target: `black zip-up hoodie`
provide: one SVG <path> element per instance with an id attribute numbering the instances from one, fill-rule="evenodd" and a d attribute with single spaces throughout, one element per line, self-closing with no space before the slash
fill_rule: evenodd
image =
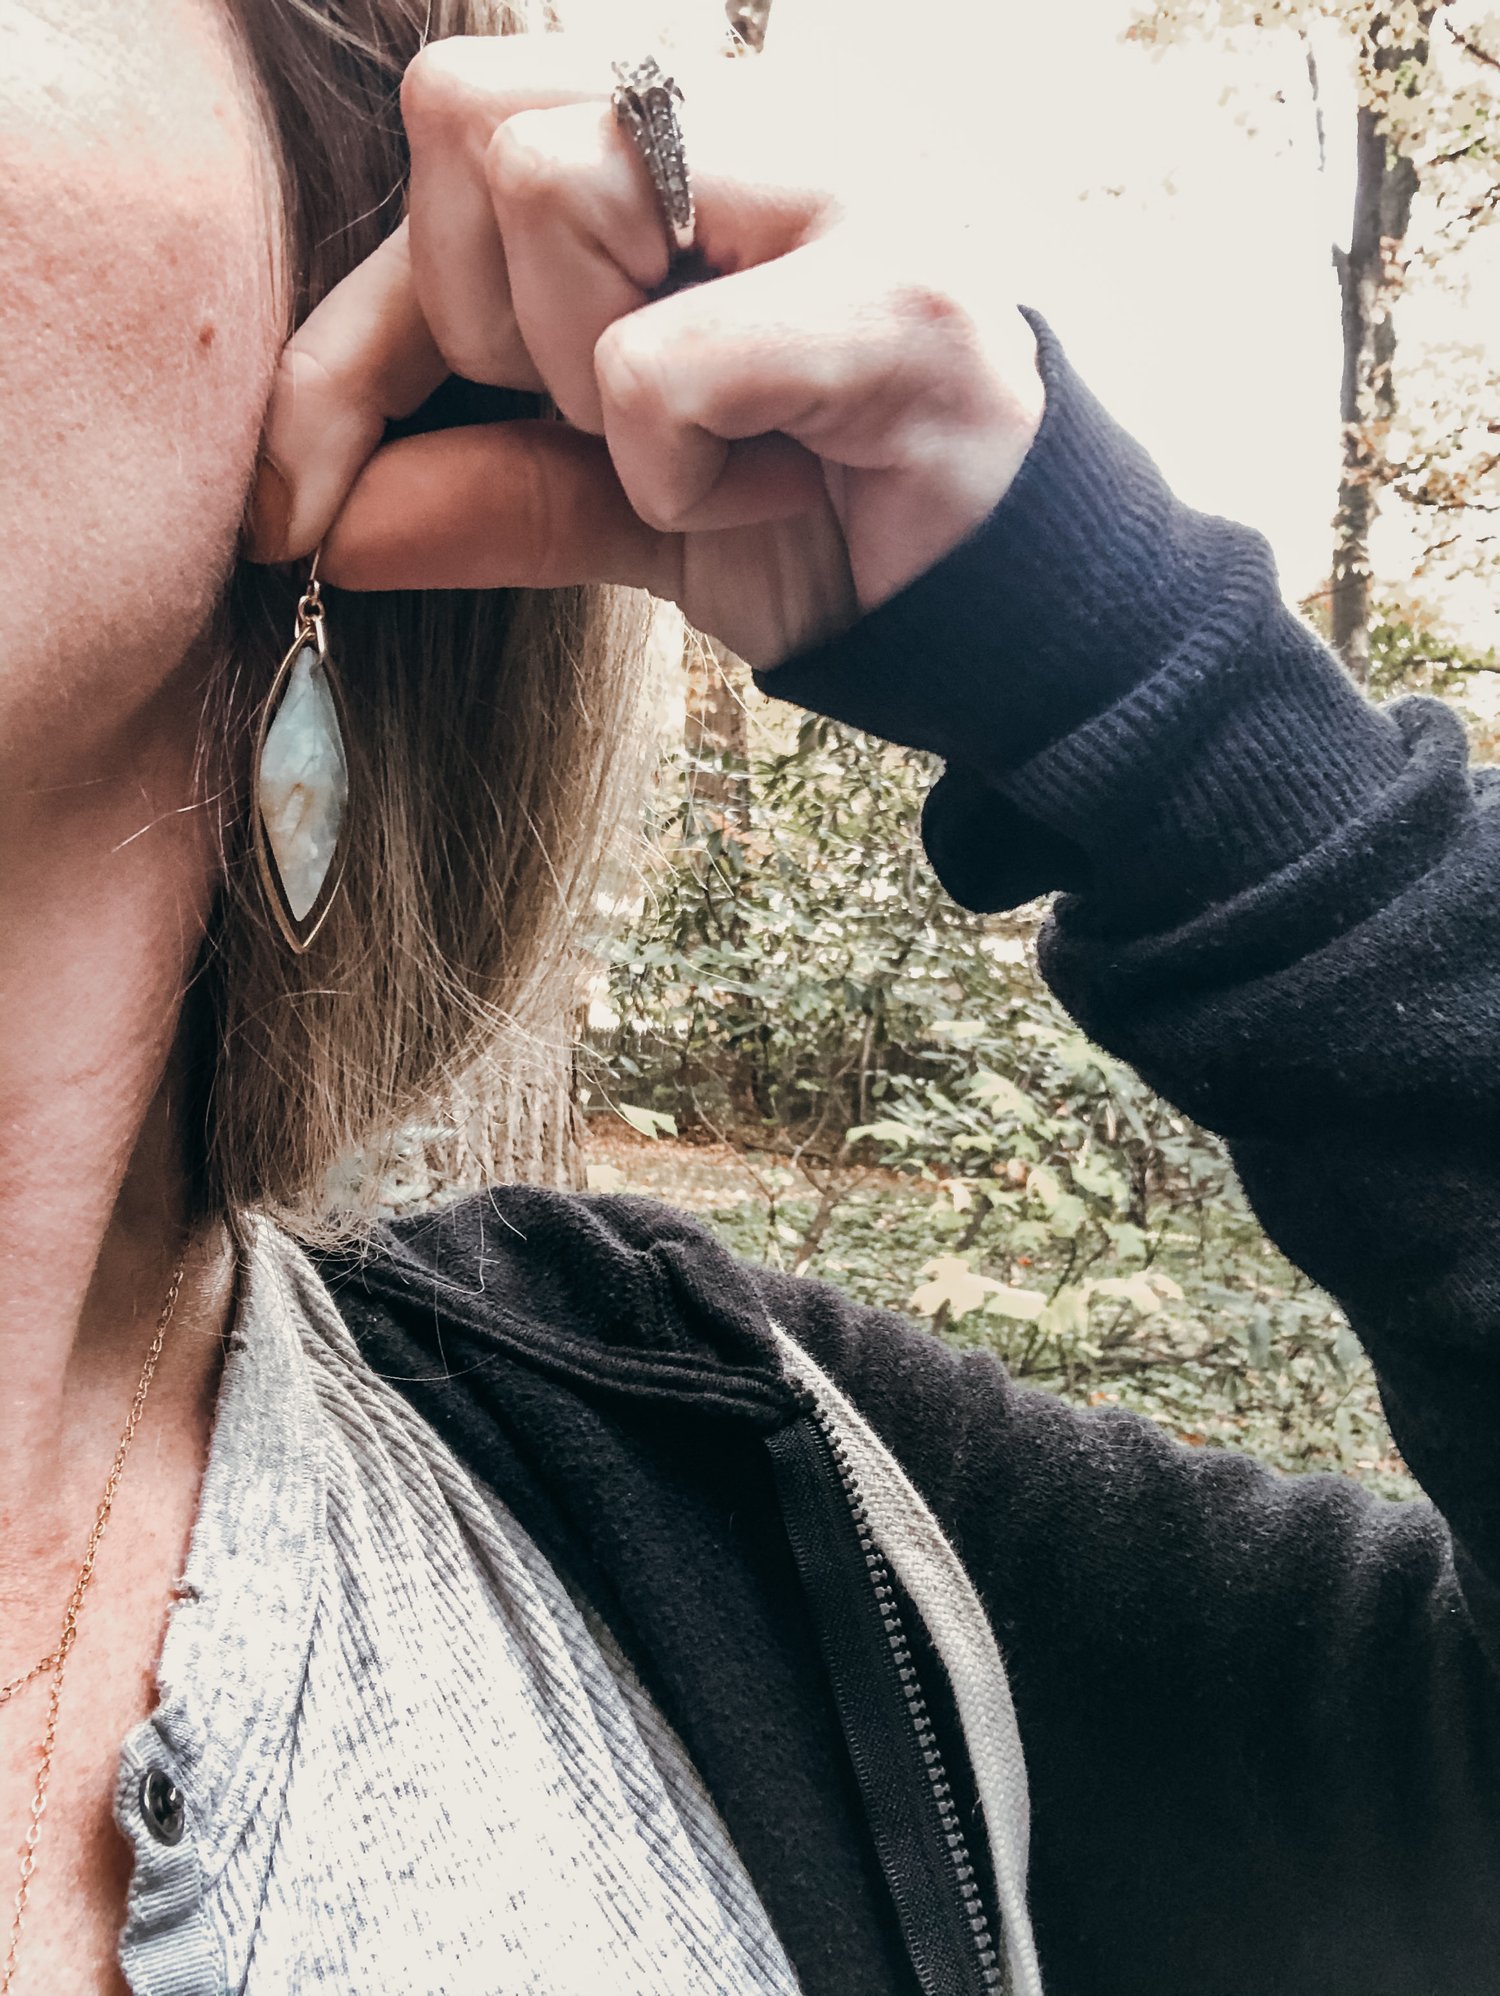
<path id="1" fill-rule="evenodd" d="M 1040 434 L 1011 492 L 963 545 L 850 632 L 761 676 L 766 691 L 946 757 L 923 818 L 929 856 L 957 899 L 990 910 L 1060 887 L 1042 951 L 1051 984 L 1091 1034 L 1227 1141 L 1272 1237 L 1342 1302 L 1375 1363 L 1393 1432 L 1432 1503 L 1386 1504 L 1336 1476 L 1281 1477 L 1233 1454 L 1185 1448 L 1127 1412 L 1073 1409 L 893 1315 L 735 1259 L 691 1220 L 644 1201 L 503 1188 L 385 1235 L 374 1255 L 324 1267 L 371 1363 L 395 1380 L 605 1616 L 695 1758 L 810 1996 L 959 1995 L 1007 1986 L 1016 1956 L 990 1866 L 975 1758 L 936 1632 L 871 1535 L 857 1476 L 773 1328 L 789 1333 L 903 1464 L 964 1564 L 1000 1646 L 1029 1779 L 1031 1920 L 1047 1996 L 1473 1996 L 1500 1988 L 1500 826 L 1493 774 L 1468 770 L 1461 729 L 1436 701 L 1371 709 L 1281 597 L 1262 538 L 1184 507 L 1073 374 L 1048 327 L 1035 319 L 1049 402 Z"/>

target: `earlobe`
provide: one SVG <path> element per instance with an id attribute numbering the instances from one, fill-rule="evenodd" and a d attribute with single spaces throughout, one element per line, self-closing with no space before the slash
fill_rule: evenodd
<path id="1" fill-rule="evenodd" d="M 258 461 L 248 509 L 247 533 L 252 559 L 273 564 L 283 559 L 287 541 L 291 510 L 291 491 L 285 476 L 269 457 L 262 454 Z"/>

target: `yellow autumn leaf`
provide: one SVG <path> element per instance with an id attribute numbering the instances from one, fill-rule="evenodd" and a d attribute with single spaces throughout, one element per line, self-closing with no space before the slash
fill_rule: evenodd
<path id="1" fill-rule="evenodd" d="M 1034 1321 L 1041 1316 L 1047 1305 L 1047 1298 L 1043 1292 L 996 1283 L 983 1304 L 984 1313 L 1002 1316 L 1022 1321 Z"/>
<path id="2" fill-rule="evenodd" d="M 1092 1285 L 1096 1296 L 1129 1302 L 1140 1316 L 1150 1315 L 1161 1307 L 1161 1299 L 1145 1273 L 1139 1271 L 1125 1277 L 1100 1279 Z"/>
<path id="3" fill-rule="evenodd" d="M 986 1296 L 1001 1285 L 973 1271 L 965 1256 L 938 1256 L 926 1263 L 920 1272 L 931 1278 L 913 1292 L 909 1304 L 922 1315 L 933 1316 L 946 1305 L 950 1317 L 957 1319 L 982 1305 Z"/>

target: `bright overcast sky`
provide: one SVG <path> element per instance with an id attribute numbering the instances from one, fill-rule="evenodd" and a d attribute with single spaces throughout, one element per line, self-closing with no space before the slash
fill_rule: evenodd
<path id="1" fill-rule="evenodd" d="M 993 251 L 1015 296 L 1047 314 L 1091 387 L 1154 454 L 1176 488 L 1191 503 L 1253 523 L 1273 542 L 1288 595 L 1300 598 L 1327 579 L 1338 470 L 1339 303 L 1330 244 L 1346 239 L 1352 194 L 1354 100 L 1338 35 L 1319 44 L 1329 160 L 1320 174 L 1312 100 L 1302 49 L 1295 35 L 1267 30 L 1240 56 L 1192 42 L 1157 55 L 1120 37 L 1134 9 L 1123 0 L 773 0 L 768 48 L 812 62 L 833 99 L 863 93 L 892 75 L 942 107 L 942 144 L 973 150 L 992 189 Z M 616 40 L 633 7 L 654 18 L 718 19 L 718 0 L 570 0 L 574 20 L 601 7 Z M 1500 604 L 1472 597 L 1449 614 L 1470 642 L 1500 646 Z M 1412 558 L 1389 524 L 1376 546 L 1377 571 L 1401 579 Z M 1500 331 L 1500 255 L 1494 256 L 1489 299 L 1477 294 L 1472 316 Z M 900 128 L 891 131 L 892 158 L 900 160 Z"/>
<path id="2" fill-rule="evenodd" d="M 984 76 L 986 36 L 1001 53 L 986 58 L 1007 83 L 991 93 L 989 119 L 1012 167 L 995 201 L 998 237 L 1012 236 L 1020 296 L 1044 311 L 1064 337 L 1074 362 L 1107 405 L 1152 451 L 1184 499 L 1259 526 L 1275 547 L 1289 595 L 1304 596 L 1327 578 L 1338 470 L 1339 299 L 1330 246 L 1346 239 L 1353 192 L 1354 96 L 1342 39 L 1334 32 L 1318 43 L 1328 158 L 1320 172 L 1315 115 L 1303 50 L 1295 35 L 1269 31 L 1238 57 L 1195 41 L 1155 54 L 1120 37 L 1133 11 L 1127 0 L 1070 0 L 1066 6 L 1017 5 L 1008 0 L 936 0 L 962 40 L 982 44 L 974 76 Z M 1472 593 L 1444 599 L 1451 622 L 1474 643 L 1500 646 L 1500 602 Z M 1500 230 L 1489 233 L 1486 275 L 1466 318 L 1500 332 Z M 1397 580 L 1409 574 L 1413 555 L 1394 516 L 1376 539 L 1376 569 Z M 1446 305 L 1439 335 L 1458 337 L 1457 313 Z M 808 0 L 774 0 L 789 11 Z"/>

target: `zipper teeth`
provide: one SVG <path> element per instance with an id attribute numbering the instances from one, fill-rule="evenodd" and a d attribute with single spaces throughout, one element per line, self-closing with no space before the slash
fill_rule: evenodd
<path id="1" fill-rule="evenodd" d="M 813 1408 L 814 1417 L 830 1449 L 849 1504 L 910 1719 L 916 1735 L 980 1966 L 982 1987 L 986 1992 L 1002 1990 L 1003 1976 L 987 1912 L 983 1904 L 969 1850 L 896 1602 L 889 1564 L 870 1530 L 865 1503 L 841 1435 L 820 1403 Z"/>

